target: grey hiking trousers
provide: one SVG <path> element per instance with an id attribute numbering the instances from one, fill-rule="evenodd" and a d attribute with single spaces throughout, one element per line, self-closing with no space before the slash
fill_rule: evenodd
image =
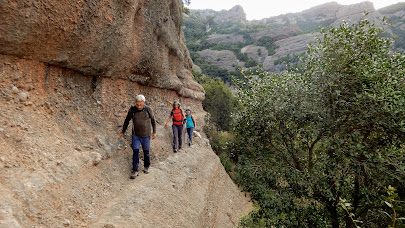
<path id="1" fill-rule="evenodd" d="M 173 123 L 172 127 L 173 133 L 173 149 L 181 149 L 182 147 L 182 141 L 183 129 L 183 125 L 174 125 Z"/>

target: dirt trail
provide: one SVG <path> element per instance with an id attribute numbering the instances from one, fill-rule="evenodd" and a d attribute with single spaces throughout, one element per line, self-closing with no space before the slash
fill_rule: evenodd
<path id="1" fill-rule="evenodd" d="M 110 224 L 116 227 L 235 227 L 239 218 L 251 211 L 251 205 L 229 178 L 210 148 L 204 147 L 200 144 L 171 155 L 167 160 L 151 167 L 149 175 L 142 173 L 134 180 L 130 180 L 122 186 L 122 190 L 119 195 L 109 201 L 98 214 L 100 219 L 90 227 L 100 227 Z"/>
<path id="2" fill-rule="evenodd" d="M 218 158 L 211 149 L 205 136 L 195 139 L 195 145 L 176 154 L 171 151 L 171 130 L 163 127 L 169 112 L 168 100 L 180 99 L 174 91 L 141 86 L 137 83 L 103 78 L 98 79 L 95 88 L 92 77 L 79 75 L 75 72 L 30 60 L 19 59 L 15 57 L 0 55 L 0 228 L 21 227 L 116 227 L 234 227 L 240 217 L 246 215 L 251 208 L 250 204 L 226 173 Z M 115 137 L 121 129 L 124 118 L 137 93 L 145 94 L 154 110 L 157 122 L 157 139 L 152 141 L 151 150 L 152 165 L 150 175 L 142 174 L 135 180 L 130 180 L 131 160 L 130 136 L 128 134 L 124 139 Z M 181 98 L 183 107 L 191 107 L 198 120 L 202 120 L 204 115 L 201 104 L 192 99 Z M 199 129 L 203 124 L 199 122 Z"/>

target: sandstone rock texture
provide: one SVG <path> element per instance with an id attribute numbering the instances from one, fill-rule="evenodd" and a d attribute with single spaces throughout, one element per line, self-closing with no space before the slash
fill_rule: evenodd
<path id="1" fill-rule="evenodd" d="M 210 147 L 208 139 L 202 133 L 202 138 L 197 137 L 193 146 L 173 155 L 171 147 L 171 128 L 163 128 L 173 101 L 179 100 L 184 108 L 191 108 L 199 124 L 197 130 L 202 129 L 205 113 L 202 108 L 203 88 L 194 81 L 191 73 L 192 63 L 184 43 L 180 2 L 176 0 L 155 1 L 137 0 L 115 1 L 111 0 L 70 2 L 50 0 L 38 1 L 31 0 L 0 1 L 0 228 L 29 227 L 171 227 L 235 227 L 239 218 L 247 214 L 252 208 L 248 198 L 234 185 Z M 145 94 L 148 103 L 153 109 L 157 123 L 157 138 L 151 142 L 151 174 L 142 174 L 135 180 L 129 180 L 132 157 L 130 129 L 123 138 L 117 137 L 129 108 L 133 105 L 137 94 Z"/>
<path id="2" fill-rule="evenodd" d="M 170 101 L 180 100 L 182 107 L 190 107 L 202 127 L 204 114 L 201 104 L 194 99 L 181 97 L 176 91 L 145 86 L 127 80 L 83 75 L 75 71 L 39 62 L 8 55 L 0 55 L 0 224 L 0 228 L 21 227 L 202 227 L 235 227 L 240 217 L 246 215 L 252 208 L 248 198 L 238 189 L 226 173 L 217 156 L 213 153 L 205 136 L 194 139 L 194 145 L 174 155 L 171 148 L 171 129 L 163 127 L 164 123 L 170 112 Z M 151 174 L 141 174 L 137 180 L 129 180 L 132 156 L 130 130 L 123 139 L 116 136 L 122 128 L 122 124 L 130 105 L 134 103 L 135 94 L 145 94 L 149 104 L 153 108 L 157 123 L 157 139 L 152 141 L 151 152 Z M 20 100 L 17 88 L 19 93 L 29 94 L 26 100 Z"/>
<path id="3" fill-rule="evenodd" d="M 144 85 L 175 90 L 182 96 L 194 98 L 201 100 L 204 98 L 204 90 L 199 84 L 195 82 L 191 73 L 192 63 L 184 41 L 184 36 L 181 30 L 182 22 L 181 5 L 179 0 L 158 0 L 154 1 L 138 0 L 129 0 L 125 1 L 111 0 L 92 1 L 88 0 L 69 2 L 50 0 L 22 0 L 12 1 L 0 0 L 0 53 L 34 60 L 77 71 L 83 74 L 115 78 L 128 79 Z"/>

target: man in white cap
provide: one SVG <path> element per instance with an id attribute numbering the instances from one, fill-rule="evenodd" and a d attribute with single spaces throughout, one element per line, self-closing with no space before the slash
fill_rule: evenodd
<path id="1" fill-rule="evenodd" d="M 133 160 L 133 165 L 132 172 L 130 178 L 135 179 L 139 174 L 138 168 L 139 162 L 139 152 L 141 144 L 144 154 L 144 173 L 149 173 L 150 160 L 150 156 L 149 152 L 150 148 L 150 139 L 156 139 L 156 124 L 152 109 L 148 106 L 145 105 L 145 97 L 142 95 L 137 95 L 135 99 L 136 101 L 136 105 L 130 108 L 126 117 L 123 127 L 122 132 L 117 135 L 120 137 L 122 137 L 127 129 L 131 118 L 133 122 L 132 133 L 132 138 Z"/>

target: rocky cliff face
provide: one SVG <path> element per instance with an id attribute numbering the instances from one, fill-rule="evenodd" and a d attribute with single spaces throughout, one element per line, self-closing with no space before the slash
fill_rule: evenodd
<path id="1" fill-rule="evenodd" d="M 190 71 L 192 67 L 181 30 L 181 12 L 178 0 L 164 1 L 140 1 L 79 1 L 69 4 L 58 1 L 0 1 L 0 211 L 0 227 L 173 227 L 234 227 L 239 218 L 251 210 L 251 205 L 228 177 L 205 137 L 195 138 L 195 145 L 177 154 L 171 153 L 171 130 L 163 127 L 173 100 L 180 100 L 183 107 L 190 107 L 202 127 L 204 113 L 201 102 L 205 92 L 193 79 Z M 133 181 L 129 180 L 131 165 L 130 130 L 124 138 L 116 138 L 129 107 L 135 103 L 135 95 L 143 93 L 153 109 L 157 122 L 157 139 L 152 141 L 151 153 L 152 165 L 150 174 L 143 174 Z"/>
<path id="2" fill-rule="evenodd" d="M 235 55 L 232 51 L 226 50 L 222 50 L 220 51 L 207 49 L 199 52 L 197 53 L 204 59 L 212 64 L 225 69 L 230 70 L 235 69 L 233 68 L 239 64 Z"/>
<path id="3" fill-rule="evenodd" d="M 213 21 L 218 24 L 219 23 L 233 22 L 238 23 L 245 23 L 246 21 L 246 14 L 243 8 L 239 5 L 235 6 L 229 10 L 213 11 L 215 10 L 191 10 L 192 14 L 196 15 L 199 17 L 206 19 L 210 17 L 213 18 Z"/>
<path id="4" fill-rule="evenodd" d="M 201 86 L 193 80 L 190 70 L 192 66 L 181 29 L 182 19 L 180 1 L 174 0 L 145 1 L 141 0 L 119 1 L 112 0 L 92 1 L 77 1 L 67 4 L 62 1 L 49 0 L 45 1 L 28 1 L 18 0 L 11 3 L 2 0 L 0 11 L 0 53 L 34 60 L 77 71 L 83 74 L 132 80 L 144 85 L 176 90 L 181 96 L 195 98 L 201 100 L 204 96 L 204 92 Z"/>
<path id="5" fill-rule="evenodd" d="M 208 49 L 215 44 L 220 44 L 215 46 L 216 52 L 210 52 L 210 60 L 221 59 L 221 49 L 244 53 L 257 62 L 262 64 L 265 69 L 271 72 L 283 70 L 286 66 L 284 59 L 291 60 L 292 55 L 299 55 L 306 51 L 309 43 L 314 42 L 314 35 L 318 32 L 320 27 L 340 26 L 344 20 L 350 23 L 356 23 L 362 19 L 366 19 L 373 23 L 378 27 L 382 26 L 381 21 L 385 15 L 392 23 L 392 27 L 386 27 L 385 30 L 388 34 L 395 35 L 396 39 L 395 45 L 396 49 L 403 50 L 405 46 L 404 31 L 404 19 L 405 5 L 401 3 L 377 11 L 371 2 L 367 1 L 350 5 L 341 5 L 335 2 L 323 4 L 303 11 L 298 13 L 290 13 L 260 20 L 247 21 L 244 23 L 238 23 L 238 19 L 234 18 L 235 23 L 231 20 L 225 20 L 225 24 L 221 18 L 227 17 L 229 11 L 220 11 L 218 12 L 210 10 L 202 11 L 193 11 L 191 17 L 196 17 L 202 20 L 207 20 L 211 18 L 216 24 L 211 31 L 207 32 L 209 36 L 202 36 L 200 40 L 195 43 L 188 41 L 195 50 L 201 43 L 201 47 L 198 52 L 202 58 L 206 59 L 206 50 L 200 50 L 201 49 Z M 230 69 L 230 66 L 243 66 L 246 58 L 237 65 L 218 61 L 209 61 L 210 63 L 233 72 L 236 68 Z M 250 45 L 263 49 L 267 48 L 268 54 L 259 58 L 253 52 L 245 51 Z M 277 47 L 268 47 L 270 39 Z M 202 12 L 210 12 L 209 16 Z M 239 9 L 235 11 L 241 11 L 244 9 Z M 364 16 L 364 12 L 369 13 Z M 195 58 L 196 62 L 199 58 Z M 187 18 L 184 20 L 191 20 Z"/>

